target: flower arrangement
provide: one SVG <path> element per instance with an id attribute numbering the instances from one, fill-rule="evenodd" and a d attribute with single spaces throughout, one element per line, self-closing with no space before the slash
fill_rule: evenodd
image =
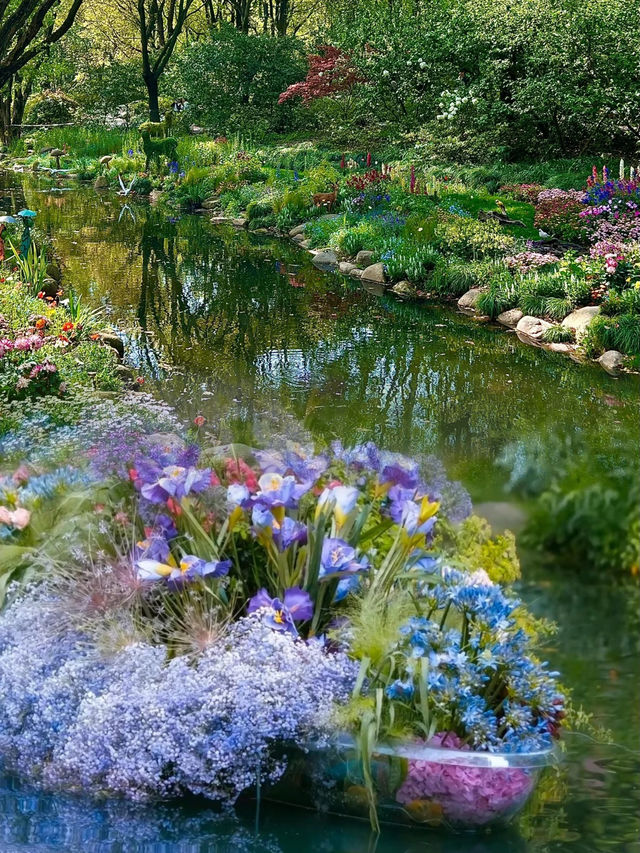
<path id="1" fill-rule="evenodd" d="M 32 583 L 16 593 L 0 618 L 0 694 L 6 722 L 0 744 L 7 765 L 50 786 L 122 793 L 135 799 L 195 792 L 229 804 L 258 780 L 273 785 L 286 770 L 288 748 L 329 746 L 339 732 L 349 732 L 357 744 L 366 804 L 375 823 L 378 795 L 371 767 L 377 743 L 388 741 L 454 745 L 469 751 L 523 753 L 549 749 L 563 713 L 554 675 L 534 657 L 520 607 L 465 550 L 454 522 L 467 525 L 470 501 L 433 460 L 414 461 L 367 444 L 348 450 L 338 443 L 318 454 L 291 445 L 279 450 L 202 449 L 172 433 L 152 433 L 153 412 L 122 430 L 105 405 L 79 429 L 53 428 L 87 461 L 74 476 L 62 468 L 52 479 L 23 467 L 4 480 L 2 522 L 13 537 L 34 525 L 21 509 L 41 507 L 59 488 L 101 489 L 95 504 L 93 532 L 71 536 L 67 551 L 34 550 Z M 427 798 L 449 823 L 463 820 L 454 788 L 445 796 L 429 773 L 405 761 L 393 793 L 397 805 Z M 465 821 L 478 826 L 512 811 L 533 786 L 515 781 L 502 797 L 509 802 L 488 812 L 484 793 L 468 804 Z"/>

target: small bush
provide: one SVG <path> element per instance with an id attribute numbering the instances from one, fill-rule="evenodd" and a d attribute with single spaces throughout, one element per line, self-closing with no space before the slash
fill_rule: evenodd
<path id="1" fill-rule="evenodd" d="M 24 120 L 25 124 L 64 124 L 73 122 L 77 112 L 78 106 L 75 100 L 62 92 L 54 90 L 45 90 L 29 98 L 25 111 Z"/>
<path id="2" fill-rule="evenodd" d="M 575 341 L 575 331 L 559 324 L 546 329 L 542 336 L 542 340 L 548 343 L 567 343 Z"/>
<path id="3" fill-rule="evenodd" d="M 597 316 L 590 324 L 582 340 L 582 344 L 588 357 L 595 357 L 607 350 L 613 349 L 628 355 L 640 355 L 640 316 L 631 314 L 620 314 L 612 317 L 604 315 Z"/>

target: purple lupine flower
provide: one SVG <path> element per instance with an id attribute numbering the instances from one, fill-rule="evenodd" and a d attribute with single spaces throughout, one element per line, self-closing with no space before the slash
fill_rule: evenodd
<path id="1" fill-rule="evenodd" d="M 266 618 L 266 623 L 275 630 L 282 631 L 297 635 L 297 631 L 294 622 L 309 621 L 313 615 L 313 603 L 308 593 L 297 587 L 293 587 L 286 590 L 282 599 L 269 596 L 267 590 L 263 588 L 250 600 L 246 612 L 250 614 L 260 609 L 267 609 L 271 611 Z"/>
<path id="2" fill-rule="evenodd" d="M 319 580 L 330 580 L 337 575 L 344 576 L 364 571 L 370 567 L 366 556 L 358 560 L 355 549 L 339 538 L 326 538 L 323 544 L 320 566 Z"/>

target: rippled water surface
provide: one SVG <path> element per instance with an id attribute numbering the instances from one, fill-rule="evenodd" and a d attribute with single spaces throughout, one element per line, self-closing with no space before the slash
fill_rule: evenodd
<path id="1" fill-rule="evenodd" d="M 63 263 L 65 284 L 72 284 L 90 303 L 104 305 L 114 326 L 141 329 L 127 340 L 129 361 L 146 372 L 154 392 L 175 404 L 186 419 L 202 413 L 219 437 L 253 443 L 274 435 L 356 441 L 371 439 L 392 450 L 437 454 L 495 524 L 518 527 L 528 504 L 515 501 L 509 484 L 539 477 L 541 469 L 568 455 L 607 467 L 633 464 L 640 439 L 639 390 L 636 378 L 612 379 L 599 369 L 520 343 L 513 334 L 476 323 L 447 309 L 414 306 L 366 292 L 358 285 L 317 271 L 297 248 L 264 235 L 250 235 L 210 225 L 204 217 L 172 217 L 171 213 L 82 189 L 65 189 L 0 175 L 0 212 L 12 212 L 26 205 L 38 212 L 37 226 L 49 236 Z M 542 562 L 524 552 L 522 594 L 536 613 L 555 619 L 560 627 L 545 651 L 596 725 L 610 730 L 615 744 L 606 746 L 582 735 L 569 735 L 562 772 L 547 777 L 530 812 L 507 834 L 471 837 L 386 830 L 376 844 L 364 823 L 265 806 L 257 820 L 253 805 L 242 806 L 236 819 L 218 815 L 205 803 L 191 802 L 143 808 L 117 802 L 103 804 L 34 792 L 10 778 L 0 784 L 0 852 L 89 851 L 93 853 L 203 853 L 245 851 L 330 853 L 560 851 L 639 851 L 639 602 L 636 590 L 580 578 L 556 560 Z"/>

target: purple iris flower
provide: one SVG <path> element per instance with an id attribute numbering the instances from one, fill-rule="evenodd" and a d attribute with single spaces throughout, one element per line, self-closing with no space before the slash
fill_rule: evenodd
<path id="1" fill-rule="evenodd" d="M 266 620 L 268 625 L 276 631 L 285 631 L 297 636 L 298 632 L 294 623 L 310 620 L 313 615 L 313 603 L 308 593 L 297 587 L 286 589 L 283 599 L 270 597 L 267 590 L 263 588 L 249 601 L 247 612 L 252 613 L 263 608 L 271 610 Z"/>
<path id="2" fill-rule="evenodd" d="M 298 499 L 310 489 L 312 484 L 298 484 L 293 476 L 283 476 L 274 472 L 262 474 L 258 482 L 260 491 L 256 495 L 260 502 L 269 507 L 294 507 Z"/>
<path id="3" fill-rule="evenodd" d="M 211 485 L 211 471 L 207 469 L 185 468 L 181 466 L 171 465 L 162 469 L 162 475 L 154 481 L 145 483 L 141 489 L 142 496 L 153 503 L 162 503 L 171 498 L 180 500 L 191 492 L 202 492 Z"/>
<path id="4" fill-rule="evenodd" d="M 132 148 L 129 148 L 127 152 L 128 156 L 131 157 L 133 156 L 134 152 Z"/>
<path id="5" fill-rule="evenodd" d="M 168 558 L 170 550 L 167 542 L 164 537 L 156 533 L 152 533 L 150 536 L 136 543 L 136 556 L 142 559 L 153 560 L 165 563 Z"/>
<path id="6" fill-rule="evenodd" d="M 261 503 L 257 503 L 253 506 L 252 513 L 252 523 L 257 531 L 261 532 L 267 529 L 273 530 L 275 519 L 269 507 Z"/>
<path id="7" fill-rule="evenodd" d="M 363 557 L 358 561 L 355 549 L 339 538 L 329 538 L 324 541 L 322 550 L 319 580 L 330 580 L 336 575 L 344 576 L 368 570 L 369 566 L 367 558 Z"/>
<path id="8" fill-rule="evenodd" d="M 380 453 L 376 445 L 372 442 L 368 442 L 364 444 L 358 445 L 350 449 L 345 449 L 340 441 L 334 441 L 331 446 L 334 456 L 343 461 L 350 467 L 360 470 L 367 469 L 373 471 L 379 471 L 381 462 Z"/>
<path id="9" fill-rule="evenodd" d="M 393 485 L 399 485 L 408 489 L 417 487 L 420 480 L 419 471 L 417 463 L 398 454 L 389 454 L 383 461 L 380 479 L 382 483 L 390 483 Z"/>
<path id="10" fill-rule="evenodd" d="M 193 555 L 186 555 L 181 558 L 179 569 L 182 577 L 190 580 L 196 577 L 222 577 L 228 574 L 232 564 L 231 560 L 215 561 L 206 561 Z M 173 576 L 169 579 L 174 580 Z"/>
<path id="11" fill-rule="evenodd" d="M 432 530 L 437 520 L 435 514 L 425 519 L 421 516 L 422 510 L 421 505 L 412 500 L 398 501 L 393 504 L 390 510 L 391 517 L 397 523 L 401 524 L 402 526 L 410 536 L 421 534 L 428 535 Z"/>
<path id="12" fill-rule="evenodd" d="M 355 509 L 360 492 L 356 487 L 339 485 L 332 488 L 325 488 L 318 499 L 317 508 L 319 509 L 328 503 L 332 506 L 334 515 L 339 525 L 344 524 L 351 512 Z"/>
<path id="13" fill-rule="evenodd" d="M 329 466 L 329 459 L 324 455 L 307 456 L 290 450 L 285 456 L 284 460 L 288 469 L 303 483 L 314 482 L 326 471 Z"/>
<path id="14" fill-rule="evenodd" d="M 251 494 L 247 486 L 243 484 L 235 483 L 230 485 L 227 490 L 227 499 L 229 503 L 244 508 L 250 507 L 252 501 Z"/>
<path id="15" fill-rule="evenodd" d="M 178 535 L 178 530 L 172 518 L 164 513 L 159 513 L 155 518 L 154 526 L 158 528 L 166 539 L 170 540 L 174 538 Z"/>
<path id="16" fill-rule="evenodd" d="M 349 594 L 357 592 L 360 588 L 360 576 L 356 574 L 351 574 L 339 580 L 334 597 L 334 603 L 338 603 L 347 597 Z"/>
<path id="17" fill-rule="evenodd" d="M 277 451 L 265 450 L 255 450 L 254 455 L 263 473 L 278 473 L 282 475 L 286 474 L 287 466 L 281 453 Z"/>
<path id="18" fill-rule="evenodd" d="M 295 543 L 304 544 L 307 542 L 307 529 L 306 525 L 287 516 L 283 520 L 279 528 L 274 529 L 274 540 L 278 548 L 281 552 L 285 551 Z"/>

